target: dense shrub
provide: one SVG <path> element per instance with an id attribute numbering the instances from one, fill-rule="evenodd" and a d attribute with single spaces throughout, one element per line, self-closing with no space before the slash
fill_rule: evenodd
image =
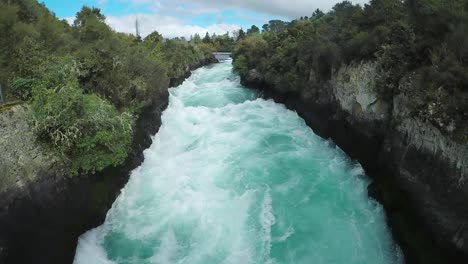
<path id="1" fill-rule="evenodd" d="M 34 131 L 40 140 L 48 144 L 69 159 L 73 172 L 93 172 L 101 170 L 107 166 L 119 164 L 125 160 L 132 135 L 132 116 L 127 112 L 119 113 L 113 105 L 93 94 L 84 94 L 78 85 L 77 70 L 72 61 L 63 58 L 52 61 L 43 68 L 44 77 L 39 84 L 34 87 L 32 104 Z"/>

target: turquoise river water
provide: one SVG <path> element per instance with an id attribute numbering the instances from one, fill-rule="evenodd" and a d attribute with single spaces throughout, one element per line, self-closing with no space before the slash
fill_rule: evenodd
<path id="1" fill-rule="evenodd" d="M 241 86 L 238 77 L 232 73 L 232 64 L 228 61 L 196 70 L 181 86 L 170 89 L 170 102 L 162 117 L 162 125 L 158 134 L 154 136 L 152 146 L 146 150 L 144 163 L 132 172 L 130 180 L 108 213 L 104 224 L 80 236 L 74 264 L 144 264 L 148 263 L 227 264 L 284 264 L 326 264 L 367 264 L 402 263 L 403 258 L 386 225 L 384 212 L 381 206 L 367 196 L 368 179 L 360 165 L 353 162 L 331 142 L 316 135 L 295 112 L 287 110 L 283 105 L 258 98 L 254 92 Z"/>

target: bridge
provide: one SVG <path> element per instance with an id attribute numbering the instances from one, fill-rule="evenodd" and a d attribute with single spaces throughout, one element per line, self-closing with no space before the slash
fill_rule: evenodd
<path id="1" fill-rule="evenodd" d="M 230 52 L 216 52 L 212 54 L 215 56 L 215 57 L 219 62 L 227 60 L 231 58 L 232 53 Z"/>

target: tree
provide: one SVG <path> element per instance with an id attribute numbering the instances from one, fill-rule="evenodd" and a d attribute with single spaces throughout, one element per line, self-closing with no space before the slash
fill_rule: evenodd
<path id="1" fill-rule="evenodd" d="M 315 20 L 319 19 L 325 15 L 320 9 L 316 9 L 313 13 L 311 17 L 310 18 L 311 20 Z"/>
<path id="2" fill-rule="evenodd" d="M 83 8 L 76 14 L 76 18 L 74 21 L 73 25 L 76 27 L 81 27 L 85 26 L 88 21 L 95 21 L 103 23 L 105 23 L 105 16 L 101 14 L 101 10 L 98 8 L 93 7 L 91 8 L 87 6 L 83 6 Z"/>
<path id="3" fill-rule="evenodd" d="M 207 43 L 207 44 L 212 42 L 211 38 L 208 32 L 206 32 L 206 34 L 204 38 L 203 39 L 203 43 Z"/>
<path id="4" fill-rule="evenodd" d="M 280 20 L 272 20 L 267 24 L 263 25 L 263 27 L 262 27 L 264 32 L 268 31 L 273 33 L 278 34 L 284 31 L 287 25 L 287 23 Z"/>
<path id="5" fill-rule="evenodd" d="M 260 29 L 255 25 L 252 25 L 250 29 L 247 30 L 247 35 L 250 35 L 260 33 Z"/>
<path id="6" fill-rule="evenodd" d="M 238 33 L 238 40 L 241 40 L 245 38 L 246 36 L 246 35 L 243 29 L 241 28 Z"/>
<path id="7" fill-rule="evenodd" d="M 198 44 L 202 43 L 202 41 L 200 35 L 197 33 L 196 32 L 192 40 L 192 41 L 194 44 Z"/>
<path id="8" fill-rule="evenodd" d="M 160 32 L 154 31 L 146 37 L 145 36 L 144 42 L 155 44 L 161 43 L 163 40 L 163 38 L 161 34 L 158 33 Z"/>
<path id="9" fill-rule="evenodd" d="M 81 11 L 76 14 L 76 18 L 73 25 L 78 31 L 79 38 L 85 42 L 93 42 L 100 39 L 105 39 L 111 37 L 111 31 L 109 27 L 105 22 L 105 16 L 101 14 L 100 9 L 96 8 L 91 8 L 84 6 Z"/>

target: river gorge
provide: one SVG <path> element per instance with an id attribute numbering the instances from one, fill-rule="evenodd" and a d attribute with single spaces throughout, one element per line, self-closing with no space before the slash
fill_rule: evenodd
<path id="1" fill-rule="evenodd" d="M 296 113 L 270 100 L 264 100 L 254 91 L 243 87 L 238 76 L 232 73 L 232 64 L 228 61 L 196 70 L 182 85 L 170 89 L 169 107 L 162 114 L 162 126 L 153 139 L 153 144 L 144 153 L 144 163 L 131 173 L 130 179 L 108 213 L 104 224 L 81 235 L 74 260 L 74 264 L 97 263 L 344 263 L 403 263 L 403 255 L 393 239 L 386 222 L 385 212 L 380 204 L 368 197 L 367 190 L 370 181 L 359 164 L 353 161 L 331 141 L 317 136 Z"/>

